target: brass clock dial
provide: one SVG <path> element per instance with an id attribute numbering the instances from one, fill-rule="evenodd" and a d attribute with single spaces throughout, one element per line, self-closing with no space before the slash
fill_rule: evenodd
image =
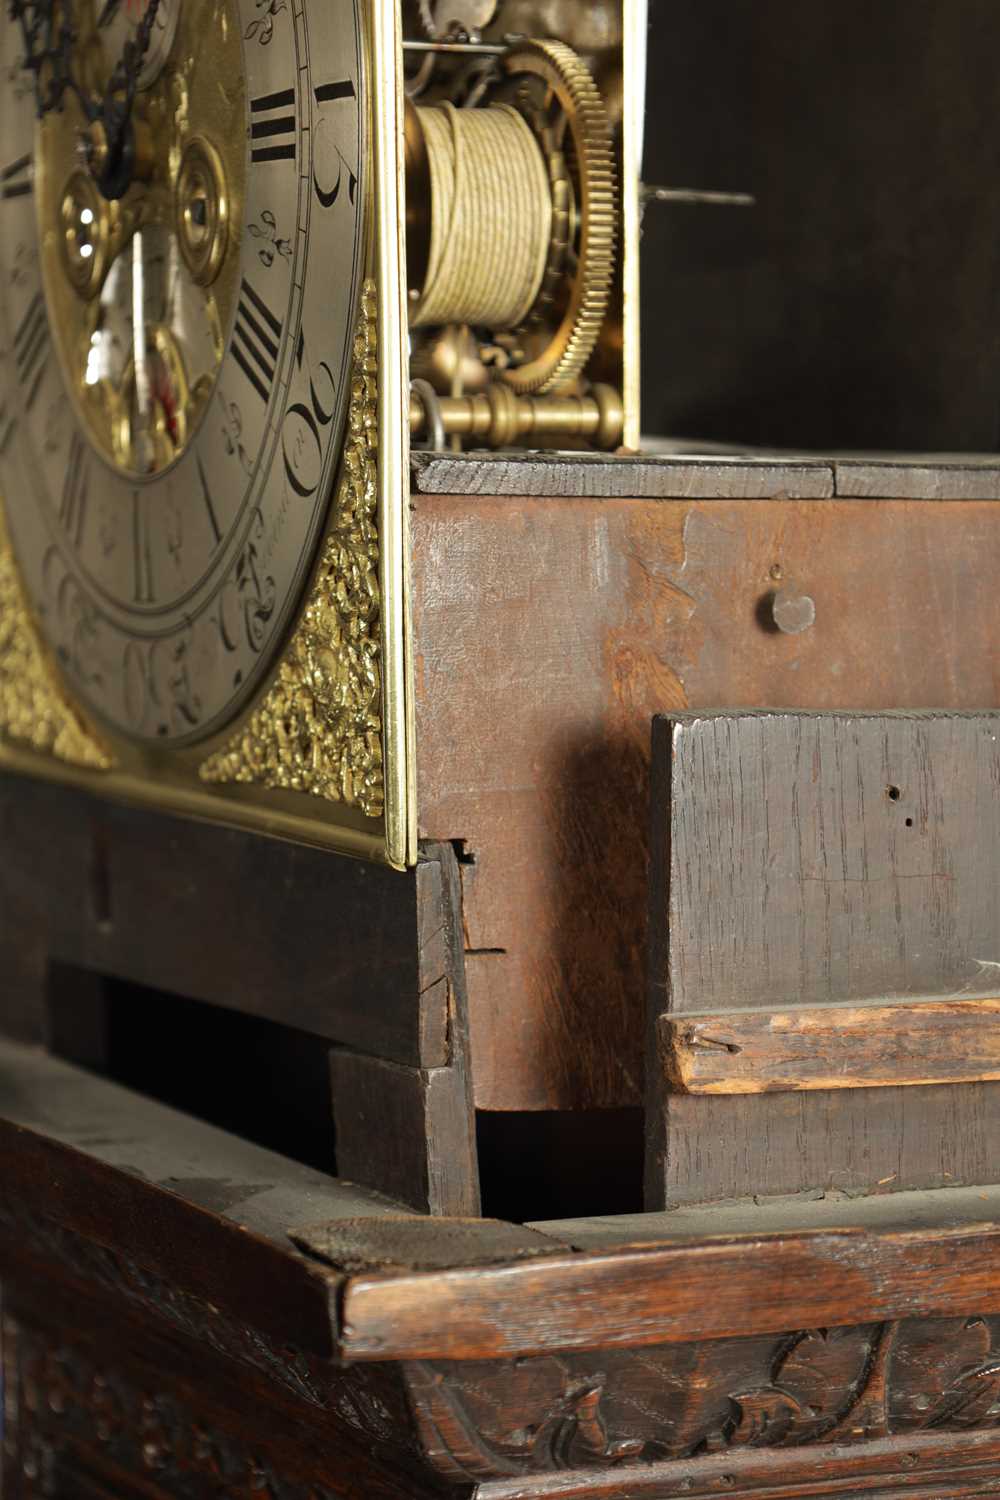
<path id="1" fill-rule="evenodd" d="M 29 17 L 59 9 L 72 21 L 71 84 L 52 105 L 52 64 L 27 68 L 26 29 L 9 19 L 0 26 L 0 142 L 0 478 L 24 589 L 73 691 L 99 722 L 139 743 L 183 747 L 221 732 L 259 688 L 287 631 L 315 556 L 342 444 L 365 235 L 365 67 L 358 0 L 27 0 Z"/>

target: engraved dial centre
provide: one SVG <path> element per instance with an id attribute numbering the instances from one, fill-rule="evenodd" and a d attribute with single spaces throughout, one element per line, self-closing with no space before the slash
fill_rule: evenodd
<path id="1" fill-rule="evenodd" d="M 85 100 L 69 94 L 61 111 L 48 114 L 38 126 L 38 213 L 45 290 L 60 359 L 86 435 L 101 455 L 126 474 L 140 478 L 160 473 L 181 457 L 211 399 L 233 316 L 239 280 L 238 246 L 228 230 L 232 214 L 239 215 L 245 194 L 246 160 L 240 32 L 233 0 L 182 6 L 175 0 L 160 0 L 141 68 L 136 69 L 133 48 L 149 3 L 120 0 L 109 22 L 81 26 L 77 42 L 93 97 L 103 99 L 102 117 L 88 121 Z M 136 76 L 131 91 L 123 82 L 122 59 L 131 57 Z M 211 22 L 212 47 L 203 45 L 205 21 Z"/>

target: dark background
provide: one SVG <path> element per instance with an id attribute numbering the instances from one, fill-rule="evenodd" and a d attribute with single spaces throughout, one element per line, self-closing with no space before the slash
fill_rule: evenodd
<path id="1" fill-rule="evenodd" d="M 1000 2 L 987 0 L 652 0 L 645 180 L 656 185 L 746 190 L 758 196 L 756 209 L 652 206 L 646 212 L 643 248 L 644 432 L 757 446 L 995 451 L 1000 441 Z"/>

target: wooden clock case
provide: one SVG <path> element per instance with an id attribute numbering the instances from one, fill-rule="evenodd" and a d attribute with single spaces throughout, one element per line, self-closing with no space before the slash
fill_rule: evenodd
<path id="1" fill-rule="evenodd" d="M 996 879 L 1000 469 L 994 458 L 740 456 L 703 449 L 639 456 L 415 455 L 409 478 L 419 862 L 404 872 L 6 772 L 0 779 L 0 1255 L 4 1300 L 4 1495 L 106 1499 L 460 1496 L 485 1500 L 974 1496 L 1000 1487 L 1000 1257 L 995 969 L 1000 953 Z M 940 446 L 981 447 L 959 399 L 941 404 Z M 670 403 L 670 375 L 652 373 L 654 400 Z"/>

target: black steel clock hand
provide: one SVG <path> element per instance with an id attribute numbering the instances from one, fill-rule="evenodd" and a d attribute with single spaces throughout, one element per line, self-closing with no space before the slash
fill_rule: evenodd
<path id="1" fill-rule="evenodd" d="M 122 54 L 111 74 L 101 103 L 99 115 L 103 138 L 100 144 L 101 159 L 92 163 L 102 192 L 110 199 L 121 198 L 132 181 L 134 170 L 134 134 L 132 128 L 132 116 L 135 94 L 150 42 L 161 0 L 150 0 L 134 37 L 126 41 Z M 101 24 L 113 17 L 118 7 L 119 0 L 107 0 L 101 18 Z"/>
<path id="2" fill-rule="evenodd" d="M 9 0 L 9 17 L 20 24 L 24 45 L 24 66 L 34 73 L 38 113 L 40 117 L 53 110 L 60 109 L 67 90 L 75 95 L 87 120 L 94 121 L 100 113 L 100 105 L 81 85 L 74 72 L 74 54 L 77 32 L 68 7 L 60 6 L 56 0 Z"/>
<path id="3" fill-rule="evenodd" d="M 62 107 L 66 93 L 74 94 L 85 118 L 93 128 L 87 141 L 92 170 L 106 198 L 121 198 L 132 181 L 135 166 L 132 121 L 135 94 L 160 6 L 160 0 L 150 0 L 134 37 L 127 41 L 109 79 L 102 98 L 97 99 L 81 85 L 74 68 L 77 31 L 70 8 L 53 0 L 8 0 L 10 19 L 20 24 L 24 45 L 24 65 L 34 74 L 39 117 Z M 116 15 L 121 0 L 106 0 L 98 23 L 103 26 Z"/>

